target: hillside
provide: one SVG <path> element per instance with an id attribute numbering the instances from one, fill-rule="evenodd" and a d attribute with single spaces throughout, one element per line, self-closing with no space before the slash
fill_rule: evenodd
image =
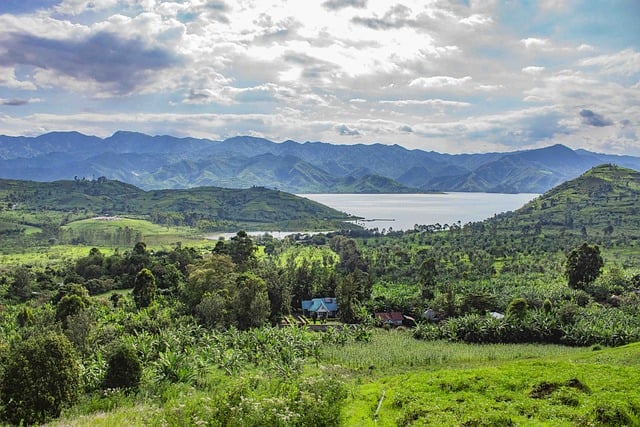
<path id="1" fill-rule="evenodd" d="M 342 221 L 348 219 L 347 215 L 313 201 L 284 192 L 258 187 L 243 190 L 212 187 L 201 187 L 178 190 L 159 190 L 145 191 L 130 184 L 101 178 L 96 180 L 57 181 L 44 183 L 30 181 L 0 180 L 0 232 L 6 236 L 25 234 L 30 227 L 35 231 L 50 227 L 54 235 L 57 225 L 64 225 L 73 221 L 98 216 L 125 216 L 145 219 L 157 224 L 191 226 L 204 231 L 225 230 L 236 230 L 240 227 L 250 227 L 254 229 L 286 230 L 315 229 L 334 229 L 342 227 Z"/>
<path id="2" fill-rule="evenodd" d="M 75 132 L 56 132 L 34 137 L 18 137 L 0 136 L 0 178 L 48 181 L 71 179 L 75 176 L 89 178 L 104 176 L 133 184 L 143 189 L 188 188 L 202 186 L 237 188 L 260 186 L 295 193 L 346 193 L 350 192 L 399 193 L 434 191 L 528 192 L 541 193 L 600 164 L 609 162 L 640 170 L 640 157 L 616 156 L 571 149 L 561 145 L 517 152 L 451 155 L 380 144 L 337 145 L 321 142 L 304 142 L 288 141 L 277 143 L 261 138 L 241 136 L 222 141 L 166 136 L 151 136 L 139 133 L 119 131 L 107 138 L 88 136 Z"/>
<path id="3" fill-rule="evenodd" d="M 513 212 L 501 215 L 494 220 L 499 223 L 501 228 L 511 229 L 517 233 L 538 235 L 551 232 L 559 232 L 577 234 L 583 237 L 610 236 L 636 240 L 640 238 L 640 172 L 610 164 L 605 164 L 593 168 L 577 178 L 561 184 Z"/>

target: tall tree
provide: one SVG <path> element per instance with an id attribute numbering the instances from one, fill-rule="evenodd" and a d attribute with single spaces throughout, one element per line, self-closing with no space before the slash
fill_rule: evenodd
<path id="1" fill-rule="evenodd" d="M 261 326 L 268 320 L 270 312 L 270 304 L 267 290 L 267 286 L 264 280 L 252 273 L 247 272 L 240 275 L 236 282 L 238 291 L 237 298 L 234 305 L 237 313 L 237 323 L 239 329 L 247 329 Z"/>
<path id="2" fill-rule="evenodd" d="M 156 279 L 152 272 L 148 269 L 144 267 L 136 276 L 133 291 L 133 295 L 135 303 L 138 308 L 144 308 L 149 306 L 155 300 L 156 286 Z"/>
<path id="3" fill-rule="evenodd" d="M 435 258 L 429 257 L 422 262 L 419 268 L 419 274 L 421 289 L 421 296 L 423 300 L 425 300 L 433 298 L 436 284 L 437 270 L 437 264 Z"/>
<path id="4" fill-rule="evenodd" d="M 568 287 L 575 289 L 586 289 L 600 275 L 604 262 L 597 245 L 591 245 L 584 243 L 578 247 L 574 249 L 568 254 L 565 266 L 565 274 L 568 280 Z"/>
<path id="5" fill-rule="evenodd" d="M 246 271 L 251 265 L 251 264 L 255 259 L 255 253 L 257 249 L 253 241 L 246 232 L 241 230 L 237 232 L 236 236 L 232 237 L 229 244 L 229 253 L 233 261 L 242 271 Z"/>

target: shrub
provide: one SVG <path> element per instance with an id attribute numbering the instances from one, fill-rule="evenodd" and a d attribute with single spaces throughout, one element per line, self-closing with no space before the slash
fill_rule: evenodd
<path id="1" fill-rule="evenodd" d="M 62 322 L 64 328 L 68 328 L 68 321 L 67 321 L 70 316 L 76 316 L 82 312 L 86 307 L 86 306 L 83 300 L 80 296 L 74 294 L 72 295 L 66 295 L 62 297 L 56 306 L 56 320 Z"/>
<path id="2" fill-rule="evenodd" d="M 522 319 L 525 317 L 528 307 L 527 301 L 523 298 L 515 298 L 508 304 L 506 312 L 507 318 L 511 318 Z"/>
<path id="3" fill-rule="evenodd" d="M 107 371 L 104 378 L 103 387 L 109 389 L 122 388 L 128 390 L 134 390 L 138 388 L 142 375 L 143 367 L 135 351 L 130 347 L 123 344 L 118 347 L 110 356 L 108 362 Z"/>
<path id="4" fill-rule="evenodd" d="M 66 405 L 74 402 L 77 398 L 80 386 L 80 369 L 72 345 L 64 335 L 49 333 L 50 334 L 33 336 L 15 345 L 8 356 L 0 383 L 0 395 L 4 408 L 3 416 L 6 421 L 16 424 L 22 423 L 27 424 L 42 423 L 51 418 L 59 416 L 62 408 Z"/>
<path id="5" fill-rule="evenodd" d="M 631 416 L 629 415 L 628 410 L 623 404 L 616 402 L 611 403 L 602 403 L 595 409 L 595 420 L 598 425 L 611 426 L 623 426 L 634 425 L 635 423 Z"/>
<path id="6" fill-rule="evenodd" d="M 35 322 L 35 318 L 32 309 L 28 307 L 23 307 L 23 309 L 17 314 L 16 318 L 17 322 L 20 327 L 32 326 Z"/>

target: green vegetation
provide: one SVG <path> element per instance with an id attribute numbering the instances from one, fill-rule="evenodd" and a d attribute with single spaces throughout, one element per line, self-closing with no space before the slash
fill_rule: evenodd
<path id="1" fill-rule="evenodd" d="M 123 250 L 94 248 L 48 262 L 2 264 L 0 277 L 0 420 L 14 424 L 40 422 L 59 417 L 59 425 L 189 425 L 288 426 L 329 425 L 639 425 L 640 397 L 637 392 L 640 331 L 640 261 L 636 255 L 640 228 L 627 213 L 612 229 L 602 230 L 602 212 L 618 210 L 637 191 L 639 178 L 628 170 L 604 166 L 565 186 L 567 192 L 550 191 L 519 211 L 474 224 L 426 225 L 404 232 L 354 230 L 276 240 L 267 236 L 256 242 L 244 232 L 205 246 L 174 245 L 152 248 L 140 240 Z M 329 296 L 338 300 L 338 316 L 326 322 L 301 310 L 301 301 Z M 570 195 L 576 203 L 571 215 L 578 228 L 548 220 Z M 394 330 L 379 313 L 392 311 L 404 314 L 404 326 Z M 609 185 L 609 193 L 581 183 L 595 178 Z M 532 220 L 538 226 L 526 230 Z"/>
<path id="2" fill-rule="evenodd" d="M 640 350 L 638 344 L 613 350 L 587 351 L 549 354 L 525 360 L 505 361 L 514 350 L 519 352 L 519 347 L 494 349 L 481 347 L 500 358 L 488 361 L 483 357 L 460 364 L 455 361 L 429 369 L 415 369 L 399 374 L 377 376 L 363 381 L 357 388 L 346 406 L 344 424 L 364 426 L 430 425 L 525 426 L 594 425 L 613 426 L 640 424 L 640 398 L 634 385 L 640 378 L 637 354 Z M 379 409 L 376 408 L 383 393 L 385 397 Z M 537 350 L 543 353 L 545 349 L 541 347 Z M 436 357 L 440 352 L 434 349 Z"/>
<path id="3" fill-rule="evenodd" d="M 231 230 L 247 227 L 257 230 L 289 229 L 322 230 L 342 229 L 354 225 L 343 222 L 348 216 L 318 203 L 290 194 L 259 187 L 241 190 L 212 187 L 201 187 L 183 190 L 164 190 L 144 191 L 131 185 L 101 177 L 96 180 L 59 181 L 46 183 L 28 181 L 0 180 L 0 232 L 6 245 L 27 247 L 39 244 L 54 244 L 60 242 L 91 245 L 130 246 L 145 236 L 165 236 L 176 234 L 193 238 L 195 233 L 179 227 L 188 227 L 203 232 Z M 147 220 L 151 224 L 134 220 Z M 158 225 L 168 227 L 161 230 Z"/>
<path id="4" fill-rule="evenodd" d="M 75 402 L 79 394 L 80 376 L 80 369 L 72 345 L 65 336 L 51 332 L 43 335 L 35 335 L 27 338 L 21 342 L 15 342 L 8 355 L 2 374 L 0 384 L 0 398 L 4 404 L 3 418 L 12 423 L 18 424 L 22 421 L 27 424 L 42 423 L 50 418 L 59 416 L 63 407 Z"/>

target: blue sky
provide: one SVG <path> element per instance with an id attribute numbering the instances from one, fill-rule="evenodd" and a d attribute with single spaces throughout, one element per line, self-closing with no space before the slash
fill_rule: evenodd
<path id="1" fill-rule="evenodd" d="M 322 141 L 345 144 L 383 143 L 450 153 L 500 151 L 534 148 L 558 143 L 601 152 L 640 155 L 640 2 L 636 0 L 605 1 L 551 0 L 529 1 L 307 0 L 185 0 L 181 1 L 139 0 L 1 0 L 0 5 L 0 133 L 11 135 L 36 135 L 55 130 L 73 130 L 105 137 L 118 130 L 220 139 L 238 135 L 262 136 L 273 140 Z"/>

